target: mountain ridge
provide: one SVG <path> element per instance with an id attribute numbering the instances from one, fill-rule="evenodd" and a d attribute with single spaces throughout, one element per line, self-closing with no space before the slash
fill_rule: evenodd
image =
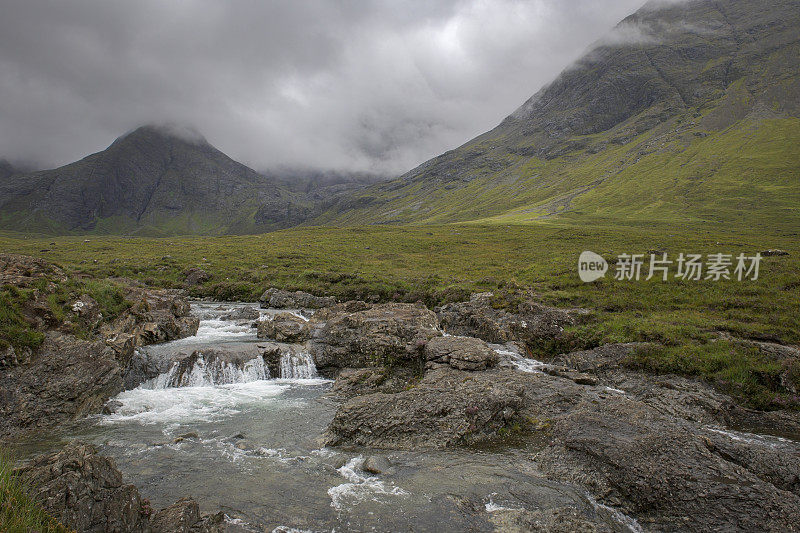
<path id="1" fill-rule="evenodd" d="M 662 216 L 674 221 L 730 221 L 732 207 L 722 198 L 711 198 L 707 204 L 686 201 L 687 189 L 699 188 L 703 196 L 710 196 L 713 187 L 741 194 L 746 184 L 739 182 L 734 166 L 747 166 L 763 147 L 743 146 L 740 133 L 763 125 L 766 134 L 758 142 L 772 146 L 771 130 L 786 136 L 781 153 L 781 172 L 797 176 L 800 163 L 797 156 L 785 153 L 800 136 L 799 2 L 790 0 L 738 0 L 694 1 L 677 4 L 649 4 L 622 21 L 618 27 L 637 28 L 639 40 L 603 43 L 566 69 L 493 129 L 460 146 L 426 162 L 393 181 L 368 188 L 360 196 L 342 201 L 315 222 L 336 225 L 391 223 L 440 223 L 477 220 L 527 221 L 566 215 L 575 219 L 604 218 Z M 753 176 L 753 183 L 780 187 L 785 197 L 768 192 L 764 210 L 779 208 L 797 219 L 798 194 L 765 161 L 764 176 Z M 646 174 L 638 183 L 659 198 L 650 206 L 641 200 L 634 174 Z M 613 212 L 601 203 L 609 192 L 631 208 Z M 720 135 L 744 150 L 727 150 L 708 141 Z M 732 167 L 708 174 L 709 160 L 729 162 Z M 677 161 L 705 142 L 694 161 Z M 703 179 L 680 175 L 691 166 Z M 624 180 L 627 193 L 607 190 L 612 186 L 619 188 Z M 664 182 L 671 177 L 678 181 L 663 190 Z M 743 195 L 751 203 L 755 194 Z"/>
<path id="2" fill-rule="evenodd" d="M 651 2 L 619 23 L 606 39 L 533 95 L 493 129 L 416 167 L 396 179 L 374 183 L 366 175 L 345 179 L 335 173 L 288 171 L 260 173 L 230 159 L 193 130 L 179 127 L 141 127 L 118 138 L 107 149 L 55 170 L 23 173 L 0 169 L 0 229 L 57 233 L 203 234 L 256 233 L 301 225 L 425 224 L 478 221 L 503 223 L 560 220 L 582 224 L 632 222 L 747 224 L 747 216 L 765 226 L 800 224 L 800 154 L 796 148 L 800 143 L 800 0 L 692 0 L 681 2 Z"/>

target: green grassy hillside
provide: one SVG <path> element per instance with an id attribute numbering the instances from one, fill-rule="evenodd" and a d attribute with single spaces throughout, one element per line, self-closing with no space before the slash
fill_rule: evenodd
<path id="1" fill-rule="evenodd" d="M 571 67 L 493 130 L 418 167 L 395 181 L 375 186 L 334 207 L 313 222 L 320 224 L 436 223 L 474 220 L 533 221 L 551 218 L 578 223 L 662 222 L 715 224 L 720 227 L 750 225 L 797 227 L 800 223 L 800 43 L 800 12 L 795 1 L 725 0 L 721 2 L 693 2 L 646 8 L 619 25 L 634 26 L 652 37 L 641 42 L 602 45 Z"/>

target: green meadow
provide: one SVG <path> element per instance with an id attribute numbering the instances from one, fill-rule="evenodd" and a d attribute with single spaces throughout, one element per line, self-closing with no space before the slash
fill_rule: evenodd
<path id="1" fill-rule="evenodd" d="M 524 292 L 547 305 L 589 309 L 588 318 L 550 344 L 530 347 L 535 357 L 543 358 L 568 350 L 589 348 L 608 342 L 648 341 L 659 347 L 641 351 L 629 364 L 651 371 L 699 375 L 752 406 L 766 409 L 800 404 L 778 377 L 787 373 L 786 362 L 776 361 L 734 340 L 740 338 L 800 345 L 800 229 L 776 227 L 772 232 L 694 225 L 643 224 L 579 226 L 555 222 L 530 224 L 456 224 L 429 226 L 377 226 L 338 228 L 301 228 L 249 236 L 147 238 L 111 236 L 73 237 L 36 237 L 7 234 L 0 236 L 0 250 L 44 258 L 65 268 L 75 278 L 70 281 L 73 292 L 90 280 L 129 278 L 155 287 L 184 288 L 185 271 L 195 266 L 213 275 L 208 282 L 187 288 L 192 296 L 229 300 L 255 301 L 266 288 L 273 287 L 351 298 L 386 301 L 423 301 L 429 306 L 466 299 L 471 291 L 494 291 L 496 306 L 512 308 Z M 615 258 L 621 254 L 646 254 L 642 279 L 648 271 L 649 253 L 666 253 L 675 260 L 679 253 L 750 255 L 769 249 L 783 249 L 790 255 L 763 257 L 758 280 L 685 281 L 674 279 L 674 264 L 668 280 L 615 281 Z M 582 283 L 577 274 L 578 255 L 586 249 L 600 254 L 612 263 L 606 277 L 593 283 Z"/>

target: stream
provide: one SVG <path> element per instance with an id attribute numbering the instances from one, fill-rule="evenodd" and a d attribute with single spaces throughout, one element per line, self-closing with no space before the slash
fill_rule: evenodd
<path id="1" fill-rule="evenodd" d="M 427 531 L 466 530 L 489 531 L 521 509 L 540 512 L 567 506 L 595 519 L 611 531 L 638 531 L 635 521 L 597 503 L 579 488 L 548 481 L 540 475 L 532 459 L 535 445 L 501 449 L 464 449 L 441 451 L 391 451 L 325 448 L 322 436 L 338 405 L 330 390 L 333 382 L 317 377 L 311 358 L 300 353 L 281 361 L 279 376 L 271 376 L 260 356 L 239 365 L 198 357 L 191 368 L 179 369 L 177 363 L 157 377 L 116 396 L 114 413 L 90 417 L 54 438 L 59 441 L 78 439 L 96 444 L 102 454 L 112 457 L 128 482 L 135 484 L 156 510 L 189 495 L 199 502 L 202 513 L 225 511 L 230 529 L 245 531 Z M 142 349 L 149 357 L 171 361 L 200 349 L 255 350 L 266 341 L 255 338 L 254 320 L 231 318 L 244 307 L 258 304 L 192 303 L 192 312 L 202 320 L 196 336 Z M 392 468 L 379 476 L 366 473 L 362 466 L 370 454 L 387 458 Z M 276 311 L 260 309 L 261 316 Z"/>

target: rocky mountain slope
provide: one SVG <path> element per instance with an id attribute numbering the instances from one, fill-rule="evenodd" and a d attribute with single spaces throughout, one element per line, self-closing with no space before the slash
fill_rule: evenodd
<path id="1" fill-rule="evenodd" d="M 374 186 L 330 209 L 318 222 L 340 224 L 430 222 L 448 222 L 496 217 L 506 220 L 532 220 L 555 215 L 581 222 L 619 220 L 743 223 L 784 224 L 798 222 L 800 153 L 795 149 L 800 141 L 800 3 L 796 0 L 693 0 L 686 2 L 651 2 L 625 20 L 602 42 L 493 129 L 458 148 L 425 163 L 396 180 Z"/>
<path id="2" fill-rule="evenodd" d="M 74 232 L 162 234 L 237 233 L 265 231 L 297 224 L 305 219 L 307 211 L 300 197 L 277 180 L 268 178 L 233 160 L 212 146 L 199 135 L 180 134 L 167 128 L 144 126 L 119 138 L 105 150 L 57 169 L 5 177 L 0 183 L 0 226 L 11 229 L 60 233 Z"/>

